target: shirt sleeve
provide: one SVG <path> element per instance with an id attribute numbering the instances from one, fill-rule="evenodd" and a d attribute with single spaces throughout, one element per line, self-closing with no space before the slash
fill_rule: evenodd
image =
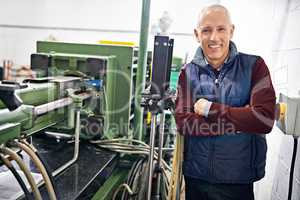
<path id="1" fill-rule="evenodd" d="M 177 97 L 175 102 L 176 106 L 175 111 L 175 118 L 177 129 L 179 133 L 184 135 L 203 136 L 209 136 L 218 135 L 219 133 L 210 129 L 210 124 L 209 120 L 205 117 L 197 115 L 194 111 L 194 104 L 191 91 L 189 87 L 188 81 L 186 75 L 185 66 L 181 71 L 179 77 L 177 89 Z"/>
<path id="2" fill-rule="evenodd" d="M 256 62 L 253 69 L 252 73 L 251 82 L 251 87 L 250 102 L 248 106 L 242 107 L 233 107 L 226 105 L 213 102 L 210 108 L 209 112 L 208 117 L 211 122 L 215 122 L 219 120 L 223 121 L 227 124 L 232 124 L 236 132 L 244 132 L 251 133 L 264 134 L 269 133 L 272 129 L 274 123 L 275 115 L 275 107 L 276 101 L 275 92 L 272 83 L 269 71 L 263 59 L 259 58 Z"/>

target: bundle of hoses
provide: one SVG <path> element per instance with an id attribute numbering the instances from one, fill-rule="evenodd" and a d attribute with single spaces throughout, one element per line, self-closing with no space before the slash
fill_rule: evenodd
<path id="1" fill-rule="evenodd" d="M 119 139 L 91 141 L 91 143 L 97 144 L 99 147 L 108 149 L 116 152 L 134 155 L 138 155 L 144 158 L 148 158 L 149 152 L 151 147 L 145 143 L 138 140 L 124 139 L 122 138 Z M 146 196 L 144 196 L 146 192 L 143 192 L 146 186 L 145 182 L 147 177 L 148 166 L 146 164 L 147 159 L 142 159 L 143 161 L 138 162 L 136 169 L 132 168 L 133 173 L 129 172 L 137 177 L 129 178 L 132 183 L 132 188 L 126 183 L 121 185 L 120 186 L 115 193 L 112 199 L 115 199 L 119 191 L 123 191 L 125 189 L 132 196 L 136 196 L 129 199 L 139 199 L 144 200 Z M 162 176 L 163 184 L 164 188 L 168 188 L 169 184 L 168 177 L 171 171 L 171 169 L 163 159 L 161 167 Z M 155 151 L 154 155 L 154 159 L 157 160 L 159 155 Z M 135 187 L 136 185 L 136 181 L 140 182 L 139 187 Z M 137 172 L 143 176 L 136 176 Z M 164 200 L 168 197 L 165 195 Z M 132 189 L 138 189 L 136 191 Z M 144 179 L 144 183 L 143 180 L 140 179 Z"/>
<path id="2" fill-rule="evenodd" d="M 24 182 L 19 174 L 12 164 L 9 160 L 9 159 L 5 157 L 5 156 L 0 153 L 0 157 L 3 162 L 12 173 L 16 179 L 19 184 L 25 195 L 25 199 L 27 200 L 31 200 L 33 199 Z"/>
<path id="3" fill-rule="evenodd" d="M 130 199 L 134 199 L 141 200 L 145 198 L 146 189 L 145 191 L 146 184 L 142 183 L 145 182 L 148 169 L 147 166 L 147 161 L 145 158 L 149 155 L 150 147 L 145 143 L 138 140 L 122 139 L 114 139 L 110 140 L 105 140 L 91 141 L 91 143 L 97 144 L 99 147 L 108 149 L 116 152 L 130 154 L 140 155 L 144 157 L 136 162 L 133 166 L 126 183 L 120 185 L 114 194 L 112 199 L 114 200 L 119 192 L 123 190 L 122 199 L 129 199 L 128 194 L 130 195 Z M 162 172 L 163 188 L 167 191 L 163 191 L 164 195 L 162 199 L 175 200 L 180 198 L 181 190 L 182 177 L 182 173 L 183 145 L 183 136 L 177 134 L 172 168 L 162 159 Z M 154 159 L 157 160 L 158 156 L 156 151 L 154 154 Z M 124 189 L 129 193 L 124 195 Z"/>
<path id="4" fill-rule="evenodd" d="M 53 185 L 53 181 L 50 179 L 49 174 L 42 162 L 37 154 L 37 153 L 33 146 L 28 143 L 24 140 L 20 141 L 22 142 L 16 141 L 12 142 L 12 144 L 18 147 L 29 155 L 31 159 L 41 174 L 45 182 L 46 188 L 48 192 L 50 200 L 57 200 Z M 22 160 L 19 155 L 9 148 L 5 147 L 1 147 L 0 150 L 1 153 L 8 155 L 14 160 L 15 160 L 25 175 L 31 187 L 32 191 L 34 195 L 34 199 L 42 199 L 41 195 L 38 189 L 38 187 L 34 180 L 33 176 L 28 168 Z M 24 192 L 27 199 L 30 198 L 26 190 L 23 185 L 18 179 L 16 175 L 17 174 L 14 174 L 22 188 Z M 12 167 L 4 157 L 5 156 L 1 156 L 2 160 L 5 160 L 5 163 L 9 168 L 11 170 L 10 168 Z"/>
<path id="5" fill-rule="evenodd" d="M 9 155 L 12 159 L 16 161 L 22 171 L 25 175 L 31 187 L 32 191 L 34 195 L 34 199 L 38 200 L 42 200 L 42 198 L 37 186 L 32 175 L 30 171 L 21 158 L 18 154 L 9 148 L 5 147 L 1 147 L 3 148 L 0 148 L 0 152 L 5 155 Z"/>

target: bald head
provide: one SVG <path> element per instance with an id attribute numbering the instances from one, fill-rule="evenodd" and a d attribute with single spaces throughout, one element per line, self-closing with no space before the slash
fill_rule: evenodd
<path id="1" fill-rule="evenodd" d="M 194 33 L 197 40 L 200 44 L 204 55 L 206 59 L 213 67 L 218 69 L 222 65 L 229 54 L 229 48 L 230 40 L 232 39 L 234 31 L 234 27 L 231 22 L 230 16 L 228 10 L 224 6 L 218 5 L 212 5 L 203 9 L 199 15 L 198 21 L 197 28 L 194 29 Z"/>
<path id="2" fill-rule="evenodd" d="M 230 26 L 232 23 L 231 19 L 230 14 L 226 7 L 223 6 L 218 4 L 213 4 L 215 5 L 206 6 L 208 7 L 203 8 L 199 14 L 198 18 L 197 27 L 200 27 L 202 25 L 204 18 L 211 15 L 216 12 L 221 13 L 221 14 Z"/>

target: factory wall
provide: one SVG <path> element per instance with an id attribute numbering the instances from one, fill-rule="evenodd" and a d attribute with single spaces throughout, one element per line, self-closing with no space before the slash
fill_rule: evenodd
<path id="1" fill-rule="evenodd" d="M 69 0 L 60 1 L 56 0 L 52 1 L 48 0 L 38 1 L 40 0 L 16 1 L 18 0 L 7 1 L 1 0 L 0 29 L 1 38 L 0 39 L 0 47 L 1 59 L 6 58 L 11 59 L 20 64 L 29 64 L 30 53 L 35 52 L 36 41 L 40 40 L 55 39 L 59 41 L 79 42 L 88 43 L 95 43 L 101 39 L 137 41 L 141 12 L 141 1 L 126 0 L 120 1 L 116 0 L 106 1 L 100 1 L 92 0 L 88 2 L 80 0 L 73 1 Z M 126 32 L 133 32 L 133 34 L 129 34 Z M 111 33 L 114 29 L 115 32 Z"/>
<path id="2" fill-rule="evenodd" d="M 300 72 L 298 65 L 300 61 L 300 41 L 299 36 L 300 32 L 300 28 L 297 24 L 300 18 L 300 0 L 267 0 L 261 1 L 255 0 L 248 3 L 242 1 L 238 1 L 223 0 L 222 3 L 231 9 L 233 21 L 236 25 L 235 40 L 240 50 L 260 55 L 264 58 L 270 70 L 277 96 L 281 93 L 290 96 L 299 96 L 300 83 L 297 79 Z M 272 132 L 267 135 L 268 149 L 266 172 L 265 178 L 255 184 L 255 193 L 256 199 L 261 200 L 269 199 L 276 200 L 286 200 L 288 196 L 289 177 L 293 148 L 293 137 L 284 134 L 275 126 Z M 300 191 L 300 180 L 299 173 L 300 159 L 300 152 L 298 148 L 295 170 L 294 183 L 293 200 L 299 199 Z"/>
<path id="3" fill-rule="evenodd" d="M 273 78 L 277 93 L 281 92 L 282 93 L 292 97 L 299 97 L 300 86 L 299 77 L 300 70 L 299 66 L 300 58 L 300 41 L 299 37 L 300 31 L 299 23 L 300 15 L 300 0 L 292 0 L 284 2 L 277 0 L 275 9 L 278 14 L 275 32 L 278 34 L 274 41 L 272 49 Z M 281 134 L 282 138 L 278 153 L 278 161 L 276 166 L 271 197 L 272 200 L 281 200 L 288 199 L 288 189 L 290 169 L 293 151 L 293 137 L 291 136 Z M 298 147 L 296 157 L 293 186 L 293 194 L 291 198 L 292 200 L 296 200 L 300 199 L 300 151 Z M 284 17 L 279 18 L 280 14 Z"/>
<path id="4" fill-rule="evenodd" d="M 238 25 L 242 30 L 235 38 L 237 42 L 242 48 L 246 47 L 249 51 L 263 56 L 269 66 L 277 96 L 281 93 L 291 96 L 299 96 L 299 81 L 297 80 L 300 69 L 298 66 L 300 59 L 299 51 L 300 43 L 299 37 L 300 29 L 297 23 L 300 17 L 299 0 L 281 1 L 283 0 L 266 0 L 262 1 L 252 1 L 251 4 L 245 4 L 229 1 L 221 1 L 229 7 L 238 8 L 233 13 L 233 18 L 239 20 Z M 258 200 L 264 199 L 281 200 L 287 199 L 288 195 L 289 176 L 293 149 L 293 137 L 285 135 L 275 126 L 273 130 L 267 137 L 268 147 L 266 174 L 265 178 L 255 184 L 255 195 Z M 299 172 L 300 160 L 299 158 L 300 152 L 298 148 L 293 187 L 294 189 L 292 199 L 299 199 L 300 189 Z"/>

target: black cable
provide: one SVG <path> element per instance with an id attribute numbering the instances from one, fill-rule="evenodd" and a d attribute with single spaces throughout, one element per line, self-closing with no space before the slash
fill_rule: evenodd
<path id="1" fill-rule="evenodd" d="M 128 176 L 127 179 L 126 183 L 130 186 L 128 187 L 132 187 L 130 185 L 131 180 L 133 176 L 133 172 L 135 169 L 138 163 L 138 161 L 134 162 L 132 166 Z M 125 190 L 123 190 L 121 199 L 123 199 L 121 200 L 125 199 L 125 194 L 126 196 L 125 192 L 126 194 Z"/>
<path id="2" fill-rule="evenodd" d="M 289 182 L 288 200 L 291 200 L 292 196 L 293 188 L 293 179 L 294 173 L 295 163 L 297 151 L 298 139 L 297 137 L 294 137 L 294 145 L 292 158 L 290 171 Z"/>
<path id="3" fill-rule="evenodd" d="M 58 189 L 55 183 L 54 178 L 52 175 L 52 173 L 51 173 L 49 165 L 47 164 L 38 152 L 39 151 L 35 151 L 35 152 L 37 156 L 40 160 L 41 162 L 44 166 L 46 171 L 49 176 L 50 181 L 53 187 L 55 193 L 58 199 L 59 199 L 60 195 L 59 197 Z"/>
<path id="4" fill-rule="evenodd" d="M 12 173 L 16 179 L 23 191 L 25 195 L 25 199 L 28 200 L 33 200 L 32 196 L 26 186 L 24 182 L 18 173 L 12 165 L 10 162 L 9 164 L 5 162 L 5 158 L 1 155 L 0 154 L 1 159 L 6 166 Z"/>
<path id="5" fill-rule="evenodd" d="M 145 158 L 141 158 L 140 160 L 136 161 L 129 176 L 129 178 L 127 182 L 127 183 L 130 187 L 131 188 L 133 189 L 132 187 L 133 185 L 133 181 L 134 183 L 135 178 L 137 175 L 140 168 L 141 165 L 142 167 L 142 164 L 145 160 Z M 122 198 L 125 199 L 129 199 L 128 195 L 129 195 L 128 193 L 124 191 L 124 197 L 122 194 Z M 133 192 L 135 192 L 134 190 Z"/>

